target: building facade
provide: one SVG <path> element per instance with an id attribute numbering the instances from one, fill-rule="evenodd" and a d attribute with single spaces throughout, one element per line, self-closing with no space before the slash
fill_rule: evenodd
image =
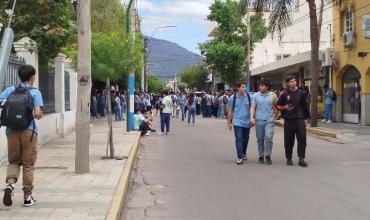
<path id="1" fill-rule="evenodd" d="M 334 70 L 333 81 L 333 86 L 338 95 L 338 99 L 336 103 L 335 112 L 335 120 L 341 122 L 356 123 L 366 125 L 370 125 L 370 12 L 370 1 L 364 0 L 349 0 L 344 3 L 335 5 L 333 8 L 334 46 L 336 54 L 337 65 Z"/>

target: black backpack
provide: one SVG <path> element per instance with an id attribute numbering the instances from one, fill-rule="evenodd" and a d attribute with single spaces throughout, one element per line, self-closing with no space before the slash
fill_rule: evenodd
<path id="1" fill-rule="evenodd" d="M 7 99 L 5 103 L 2 107 L 1 114 L 1 126 L 5 126 L 12 129 L 17 130 L 24 130 L 28 128 L 28 127 L 34 119 L 33 112 L 34 107 L 33 100 L 30 90 L 34 89 L 33 87 L 29 87 L 25 88 L 20 85 L 15 87 L 15 89 L 10 95 Z"/>
<path id="2" fill-rule="evenodd" d="M 332 98 L 335 103 L 337 100 L 337 95 L 335 91 L 333 89 L 332 93 L 333 91 L 333 97 Z"/>

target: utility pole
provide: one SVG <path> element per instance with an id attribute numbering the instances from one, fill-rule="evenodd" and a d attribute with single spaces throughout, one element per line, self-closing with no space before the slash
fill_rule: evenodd
<path id="1" fill-rule="evenodd" d="M 246 46 L 247 50 L 245 66 L 246 66 L 246 72 L 245 74 L 247 86 L 247 92 L 249 92 L 251 91 L 251 87 L 250 83 L 251 79 L 250 71 L 251 55 L 251 24 L 250 11 L 250 7 L 249 5 L 250 1 L 248 1 L 247 8 L 246 17 L 247 15 L 247 44 Z"/>
<path id="2" fill-rule="evenodd" d="M 0 47 L 0 91 L 2 91 L 5 80 L 5 76 L 6 74 L 5 72 L 7 68 L 11 51 L 12 46 L 14 38 L 14 33 L 10 26 L 13 16 L 15 8 L 16 2 L 16 0 L 13 3 L 13 5 L 12 10 L 9 16 L 9 21 L 8 26 L 4 31 L 3 38 Z"/>
<path id="3" fill-rule="evenodd" d="M 90 132 L 90 106 L 91 84 L 91 21 L 90 12 L 91 0 L 82 0 L 77 2 L 78 41 L 78 55 L 77 78 L 78 82 L 77 93 L 77 101 L 76 124 L 76 143 L 75 166 L 75 172 L 78 174 L 84 174 L 89 172 L 89 154 Z"/>
<path id="4" fill-rule="evenodd" d="M 131 63 L 129 67 L 128 88 L 129 95 L 127 101 L 127 131 L 129 132 L 133 130 L 134 124 L 134 102 L 135 72 L 134 63 Z M 136 0 L 129 0 L 129 1 L 126 13 L 126 33 L 129 38 L 131 42 L 130 53 L 133 53 L 135 44 L 135 39 L 134 41 L 135 33 L 135 26 L 134 28 L 135 23 L 135 19 L 131 19 L 136 17 L 136 15 L 131 13 L 136 11 Z M 132 34 L 132 37 L 129 37 L 130 34 Z"/>

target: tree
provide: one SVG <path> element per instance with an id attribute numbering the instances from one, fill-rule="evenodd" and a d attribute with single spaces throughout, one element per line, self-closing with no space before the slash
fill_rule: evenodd
<path id="1" fill-rule="evenodd" d="M 159 93 L 166 89 L 166 85 L 165 85 L 164 81 L 163 81 L 157 77 L 153 75 L 149 75 L 148 82 L 148 91 L 154 93 Z"/>
<path id="2" fill-rule="evenodd" d="M 199 90 L 205 89 L 206 85 L 206 82 L 208 79 L 209 72 L 204 64 L 199 64 L 197 65 L 191 65 L 186 68 L 181 72 L 180 77 L 181 81 L 186 84 L 189 89 L 193 89 L 195 88 Z"/>
<path id="3" fill-rule="evenodd" d="M 318 102 L 317 98 L 319 93 L 318 92 L 319 85 L 318 84 L 318 79 L 319 73 L 321 69 L 321 64 L 319 60 L 319 41 L 321 29 L 321 25 L 318 21 L 322 22 L 322 18 L 318 19 L 317 8 L 315 0 L 306 0 L 308 4 L 309 9 L 310 27 L 311 49 L 311 75 L 312 79 L 310 93 L 311 91 L 311 112 L 312 116 L 311 127 L 317 127 L 317 114 Z M 271 8 L 271 12 L 269 20 L 269 31 L 272 33 L 277 32 L 281 35 L 285 28 L 291 25 L 292 21 L 291 12 L 293 8 L 300 4 L 298 0 L 258 0 L 256 5 L 258 12 L 261 12 L 263 8 Z M 340 3 L 346 0 L 339 0 L 339 4 Z M 321 5 L 320 9 L 324 6 Z M 325 2 L 321 1 L 322 4 Z"/>
<path id="4" fill-rule="evenodd" d="M 78 21 L 78 60 L 77 79 L 78 83 L 77 92 L 77 101 L 76 124 L 76 148 L 75 173 L 82 174 L 89 172 L 89 154 L 90 132 L 90 106 L 91 84 L 91 29 L 90 6 L 90 0 L 86 0 L 84 1 L 79 1 L 78 9 L 77 13 Z"/>
<path id="5" fill-rule="evenodd" d="M 124 27 L 125 9 L 123 5 L 121 4 L 120 0 L 92 0 L 91 4 L 92 22 L 92 30 L 94 33 L 99 32 L 105 33 L 116 32 L 124 32 Z"/>
<path id="6" fill-rule="evenodd" d="M 206 62 L 212 69 L 220 74 L 222 81 L 232 84 L 241 79 L 243 75 L 243 67 L 246 56 L 245 46 L 247 26 L 243 22 L 243 17 L 238 10 L 238 3 L 231 0 L 222 1 L 220 0 L 216 0 L 210 7 L 210 13 L 208 16 L 208 20 L 218 22 L 218 34 L 215 38 L 200 45 L 201 54 L 206 57 Z M 251 37 L 252 50 L 255 44 L 265 38 L 267 34 L 267 28 L 265 25 L 265 21 L 261 15 L 254 15 L 251 19 L 251 25 L 254 31 Z"/>
<path id="7" fill-rule="evenodd" d="M 11 25 L 15 33 L 15 40 L 18 40 L 26 36 L 28 36 L 36 42 L 39 54 L 40 66 L 45 69 L 51 61 L 52 62 L 59 52 L 61 52 L 61 48 L 65 47 L 72 42 L 75 41 L 76 31 L 76 27 L 73 15 L 73 7 L 70 1 L 40 0 L 24 0 L 22 1 L 17 1 L 15 12 L 15 16 L 13 17 Z M 6 21 L 7 17 L 5 10 L 10 8 L 14 0 L 5 0 L 0 3 L 0 23 L 4 23 Z M 30 51 L 34 50 L 35 45 L 29 45 L 29 49 Z"/>

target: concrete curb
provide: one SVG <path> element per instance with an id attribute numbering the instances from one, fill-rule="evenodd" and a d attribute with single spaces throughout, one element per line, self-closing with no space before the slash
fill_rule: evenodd
<path id="1" fill-rule="evenodd" d="M 321 136 L 336 138 L 338 137 L 338 134 L 334 132 L 329 131 L 322 128 L 317 128 L 307 127 L 307 132 Z M 285 124 L 281 121 L 275 121 L 275 125 L 280 126 L 278 127 L 283 127 L 284 125 Z"/>
<path id="2" fill-rule="evenodd" d="M 108 220 L 117 220 L 121 219 L 121 216 L 124 204 L 125 199 L 128 192 L 129 185 L 130 181 L 132 168 L 136 157 L 137 155 L 140 144 L 140 139 L 141 135 L 140 132 L 135 132 L 137 133 L 136 140 L 130 151 L 128 158 L 125 165 L 121 176 L 114 195 L 112 199 L 112 203 L 110 208 L 107 214 L 105 219 Z"/>

